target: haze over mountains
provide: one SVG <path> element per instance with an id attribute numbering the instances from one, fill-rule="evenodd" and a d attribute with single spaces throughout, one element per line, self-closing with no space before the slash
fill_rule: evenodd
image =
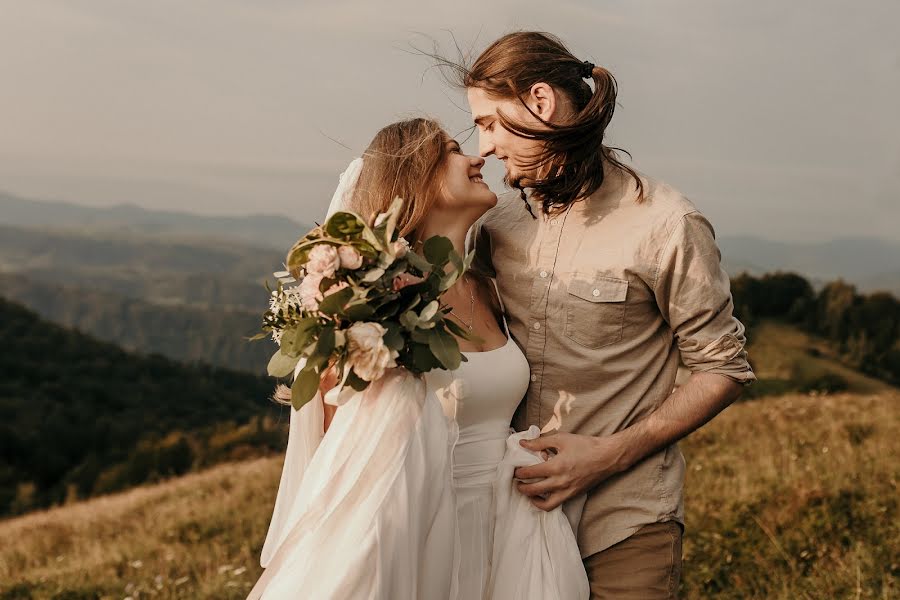
<path id="1" fill-rule="evenodd" d="M 209 241 L 227 241 L 231 252 L 243 252 L 252 263 L 254 248 L 275 250 L 264 259 L 271 265 L 271 258 L 282 253 L 311 226 L 281 216 L 267 215 L 237 216 L 206 216 L 187 213 L 149 210 L 129 204 L 100 208 L 69 203 L 27 199 L 0 191 L 0 225 L 43 230 L 52 229 L 93 235 L 94 239 L 110 237 L 121 240 L 153 240 L 157 243 Z M 861 291 L 887 290 L 900 295 L 900 242 L 869 238 L 843 238 L 811 243 L 797 243 L 769 240 L 755 236 L 721 236 L 720 241 L 725 267 L 733 275 L 745 270 L 755 274 L 777 270 L 791 270 L 818 281 L 841 278 L 859 287 Z M 4 260 L 10 258 L 4 251 L 0 265 L 5 270 L 22 270 Z M 320 219 L 322 215 L 311 215 L 305 220 L 310 224 Z M 10 229 L 1 232 L 3 237 L 15 236 Z M 59 240 L 44 239 L 50 247 Z M 184 249 L 171 248 L 172 253 L 184 253 Z"/>

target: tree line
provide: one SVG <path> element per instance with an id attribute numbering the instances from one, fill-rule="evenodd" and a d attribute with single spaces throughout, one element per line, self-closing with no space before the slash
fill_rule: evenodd
<path id="1" fill-rule="evenodd" d="M 797 326 L 832 343 L 845 362 L 864 373 L 900 385 L 900 301 L 888 292 L 862 294 L 852 285 L 840 280 L 829 282 L 817 291 L 807 279 L 795 273 L 777 272 L 756 277 L 745 273 L 733 278 L 731 284 L 736 314 L 752 333 L 753 325 L 763 319 L 778 319 Z"/>

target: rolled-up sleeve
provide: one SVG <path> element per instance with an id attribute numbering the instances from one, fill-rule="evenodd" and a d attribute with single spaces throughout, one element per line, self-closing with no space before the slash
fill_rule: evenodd
<path id="1" fill-rule="evenodd" d="M 659 309 L 673 331 L 684 364 L 692 372 L 696 371 L 721 374 L 739 383 L 748 384 L 756 379 L 747 359 L 745 327 L 733 314 L 734 308 L 729 278 L 721 265 L 721 256 L 711 224 L 698 212 L 694 211 L 683 215 L 673 223 L 659 256 L 654 291 Z"/>

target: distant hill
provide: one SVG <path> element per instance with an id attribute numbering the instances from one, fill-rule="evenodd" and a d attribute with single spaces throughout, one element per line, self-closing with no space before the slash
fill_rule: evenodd
<path id="1" fill-rule="evenodd" d="M 134 234 L 145 237 L 204 237 L 216 239 L 231 239 L 284 252 L 297 239 L 312 227 L 282 216 L 270 215 L 226 216 L 208 216 L 177 212 L 148 210 L 135 205 L 125 204 L 109 207 L 89 207 L 71 203 L 28 199 L 0 192 L 0 224 L 34 228 L 62 228 L 85 232 L 115 232 L 119 234 Z M 321 217 L 316 215 L 309 218 L 311 222 Z"/>
<path id="2" fill-rule="evenodd" d="M 0 423 L 0 515 L 13 514 L 74 498 L 109 492 L 228 459 L 263 454 L 282 446 L 287 410 L 269 401 L 273 379 L 202 365 L 185 366 L 158 355 L 145 356 L 128 353 L 115 346 L 47 322 L 17 303 L 0 298 Z"/>
<path id="3" fill-rule="evenodd" d="M 267 302 L 263 281 L 273 281 L 272 272 L 281 268 L 284 254 L 274 250 L 250 246 L 235 242 L 189 241 L 169 242 L 132 236 L 91 234 L 21 228 L 0 225 L 0 273 L 19 273 L 33 280 L 107 291 L 123 296 L 163 305 L 182 304 L 213 307 L 220 309 L 240 308 L 261 311 Z"/>
<path id="4" fill-rule="evenodd" d="M 803 275 L 814 281 L 826 281 L 841 278 L 855 285 L 863 292 L 888 291 L 900 296 L 900 243 L 883 240 L 850 238 L 811 243 L 791 243 L 768 240 L 751 236 L 724 236 L 719 241 L 725 267 L 732 276 L 744 271 L 757 275 L 778 270 L 795 272 Z"/>
<path id="5" fill-rule="evenodd" d="M 0 295 L 23 304 L 46 319 L 76 329 L 100 339 L 144 354 L 157 353 L 182 362 L 203 362 L 218 366 L 264 375 L 267 362 L 276 346 L 269 341 L 248 342 L 246 338 L 258 332 L 265 300 L 264 288 L 256 289 L 259 310 L 225 309 L 214 305 L 207 307 L 156 304 L 102 290 L 35 281 L 20 275 L 0 274 Z"/>

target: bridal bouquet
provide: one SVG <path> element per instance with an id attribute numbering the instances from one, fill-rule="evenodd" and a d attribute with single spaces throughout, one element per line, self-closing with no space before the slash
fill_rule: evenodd
<path id="1" fill-rule="evenodd" d="M 276 273 L 279 285 L 271 293 L 269 310 L 263 315 L 263 332 L 254 338 L 271 336 L 280 346 L 268 363 L 268 373 L 275 377 L 288 377 L 302 358 L 306 361 L 291 385 L 293 408 L 298 409 L 315 396 L 323 370 L 334 367 L 338 373 L 337 404 L 347 400 L 341 389 L 360 391 L 383 376 L 388 368 L 402 367 L 417 375 L 435 368 L 457 369 L 464 360 L 454 335 L 468 339 L 467 330 L 445 316 L 451 311 L 440 303 L 440 297 L 470 266 L 472 255 L 461 258 L 447 238 L 435 235 L 424 242 L 421 256 L 410 249 L 395 227 L 404 202 L 397 197 L 387 212 L 378 215 L 371 228 L 355 213 L 344 211 L 334 213 L 324 224 L 313 229 L 292 247 L 286 259 L 286 272 Z"/>

